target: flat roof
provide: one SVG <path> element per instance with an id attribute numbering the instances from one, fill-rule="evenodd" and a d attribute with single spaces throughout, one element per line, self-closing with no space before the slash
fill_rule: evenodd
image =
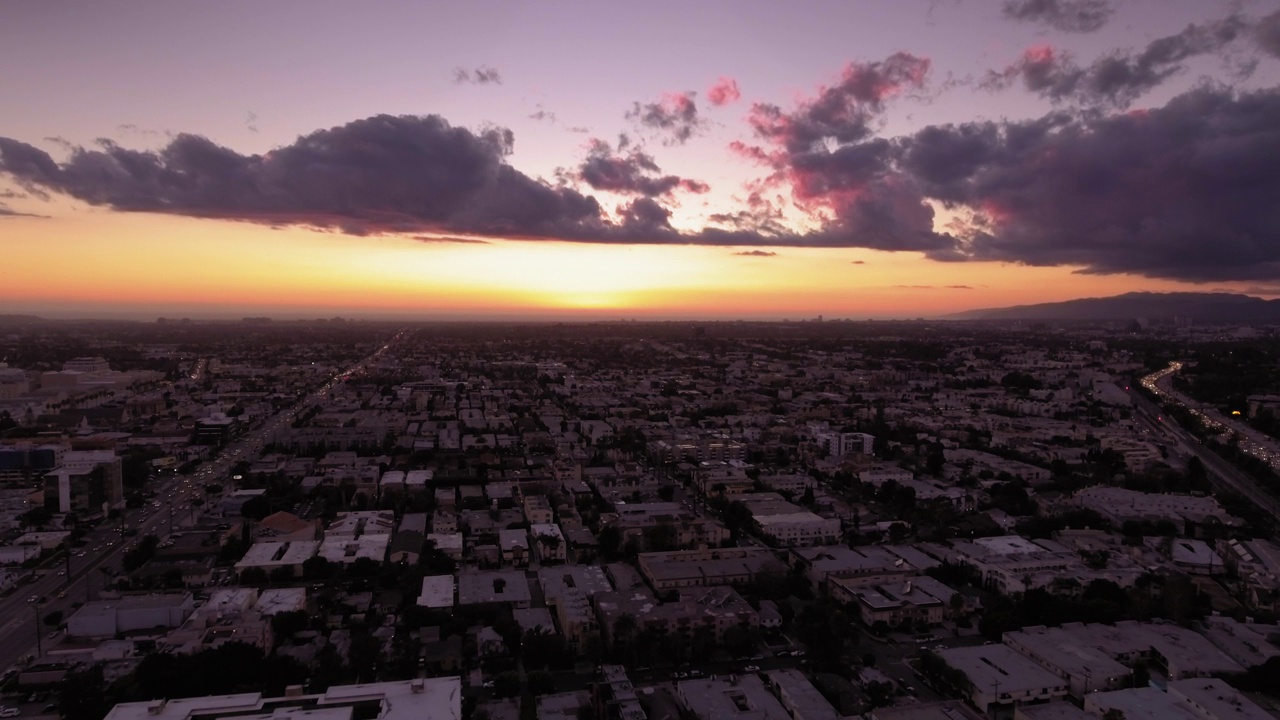
<path id="1" fill-rule="evenodd" d="M 453 575 L 439 575 L 435 576 L 427 576 L 422 579 L 421 591 L 416 603 L 419 607 L 436 608 L 452 608 L 454 604 L 454 592 L 455 584 Z"/>
<path id="2" fill-rule="evenodd" d="M 458 584 L 458 605 L 466 605 L 488 603 L 510 603 L 523 604 L 531 601 L 531 593 L 525 574 L 520 571 L 492 571 L 459 574 L 457 578 Z"/>
<path id="3" fill-rule="evenodd" d="M 992 645 L 942 649 L 937 652 L 947 664 L 965 673 L 978 693 L 990 694 L 997 686 L 1000 693 L 1015 693 L 1050 688 L 1066 687 L 1066 681 L 1050 672 L 1033 664 L 1025 657 L 1006 645 Z"/>
<path id="4" fill-rule="evenodd" d="M 1217 718 L 1231 718 L 1235 720 L 1272 720 L 1272 716 L 1261 707 L 1219 678 L 1194 678 L 1168 682 L 1168 694 L 1191 704 L 1193 708 L 1203 709 Z"/>
<path id="5" fill-rule="evenodd" d="M 1085 698 L 1085 708 L 1100 716 L 1112 709 L 1122 712 L 1124 720 L 1204 720 L 1196 712 L 1173 696 L 1152 687 L 1145 687 L 1090 694 Z"/>
<path id="6" fill-rule="evenodd" d="M 676 685 L 681 700 L 701 720 L 791 720 L 789 713 L 765 686 L 757 674 L 745 674 L 738 676 L 734 684 L 726 680 L 696 679 L 681 681 Z"/>

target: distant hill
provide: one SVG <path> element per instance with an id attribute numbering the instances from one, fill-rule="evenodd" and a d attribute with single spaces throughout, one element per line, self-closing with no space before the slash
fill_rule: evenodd
<path id="1" fill-rule="evenodd" d="M 1162 293 L 1134 292 L 1105 298 L 1086 298 L 1062 302 L 968 311 L 947 316 L 950 320 L 1063 320 L 1096 321 L 1126 320 L 1140 318 L 1155 320 L 1185 317 L 1197 323 L 1219 324 L 1244 323 L 1260 324 L 1280 323 L 1280 300 L 1266 300 L 1248 295 L 1225 293 Z"/>

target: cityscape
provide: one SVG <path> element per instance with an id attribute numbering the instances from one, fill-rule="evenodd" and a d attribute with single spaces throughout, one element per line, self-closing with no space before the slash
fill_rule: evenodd
<path id="1" fill-rule="evenodd" d="M 0 5 L 0 574 L 0 720 L 1262 720 L 1280 717 L 1280 15 L 1276 0 L 816 0 L 806 4 L 721 0 L 652 3 L 231 0 L 201 3 L 64 1 Z"/>
<path id="2" fill-rule="evenodd" d="M 1280 546 L 1274 537 L 1280 508 L 1274 381 L 1280 346 L 1274 329 L 1141 319 L 1111 322 L 671 322 L 397 324 L 337 318 L 312 321 L 66 321 L 8 317 L 0 328 L 0 505 L 5 713 L 83 719 L 318 713 L 461 718 L 773 718 L 1180 717 L 1275 716 L 1280 655 Z"/>

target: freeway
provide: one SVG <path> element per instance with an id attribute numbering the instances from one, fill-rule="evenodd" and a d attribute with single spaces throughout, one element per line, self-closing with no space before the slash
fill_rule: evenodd
<path id="1" fill-rule="evenodd" d="M 122 527 L 135 528 L 137 539 L 149 534 L 163 538 L 180 526 L 192 524 L 198 513 L 191 500 L 204 496 L 205 484 L 221 483 L 228 489 L 227 476 L 232 466 L 243 459 L 254 458 L 277 433 L 291 424 L 299 410 L 326 398 L 333 388 L 383 355 L 403 336 L 403 331 L 367 357 L 345 370 L 336 373 L 320 387 L 293 405 L 268 418 L 224 448 L 192 474 L 173 476 L 151 488 L 157 494 L 149 506 L 124 510 L 121 521 L 104 521 L 85 535 L 83 548 L 68 548 L 72 555 L 69 564 L 62 554 L 44 562 L 35 570 L 33 582 L 21 584 L 0 598 L 0 668 L 11 667 L 28 656 L 36 657 L 58 639 L 58 634 L 41 622 L 41 617 L 59 610 L 67 617 L 81 604 L 96 597 L 114 573 L 119 571 L 123 555 L 131 540 L 122 536 Z"/>
<path id="2" fill-rule="evenodd" d="M 1182 455 L 1199 457 L 1213 482 L 1220 487 L 1241 495 L 1275 517 L 1280 517 L 1280 500 L 1259 487 L 1253 478 L 1220 457 L 1172 419 L 1162 413 L 1161 409 L 1142 394 L 1131 390 L 1130 395 L 1139 420 L 1162 433 L 1170 444 Z M 1141 382 L 1147 389 L 1157 388 L 1159 383 L 1171 370 L 1167 368 L 1143 378 Z M 1180 402 L 1176 396 L 1165 394 L 1162 389 L 1156 394 L 1174 403 Z"/>

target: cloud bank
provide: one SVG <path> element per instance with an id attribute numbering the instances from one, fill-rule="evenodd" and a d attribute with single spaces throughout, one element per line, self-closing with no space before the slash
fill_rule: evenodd
<path id="1" fill-rule="evenodd" d="M 748 248 L 839 247 L 918 252 L 939 261 L 999 261 L 1193 281 L 1280 281 L 1280 88 L 1247 93 L 1203 86 L 1150 110 L 1111 115 L 1059 112 L 1028 120 L 937 125 L 888 139 L 874 132 L 892 99 L 925 87 L 929 60 L 898 54 L 882 61 L 848 66 L 838 82 L 789 108 L 756 104 L 750 112 L 755 141 L 734 146 L 740 155 L 760 164 L 766 175 L 740 204 L 717 208 L 703 228 L 678 230 L 671 221 L 675 193 L 706 191 L 699 182 L 663 172 L 651 156 L 631 146 L 593 143 L 585 160 L 554 183 L 528 176 L 508 164 L 515 137 L 502 127 L 476 131 L 452 126 L 440 116 L 374 116 L 306 135 L 263 155 L 242 154 L 197 135 L 178 134 L 159 150 L 132 150 L 107 140 L 94 147 L 71 147 L 63 160 L 22 141 L 0 137 L 0 172 L 33 199 L 58 194 L 115 210 L 312 227 L 351 233 L 616 243 L 699 244 Z M 777 196 L 784 196 L 804 217 L 799 225 L 778 211 Z M 590 191 L 621 194 L 621 204 L 606 208 Z"/>

